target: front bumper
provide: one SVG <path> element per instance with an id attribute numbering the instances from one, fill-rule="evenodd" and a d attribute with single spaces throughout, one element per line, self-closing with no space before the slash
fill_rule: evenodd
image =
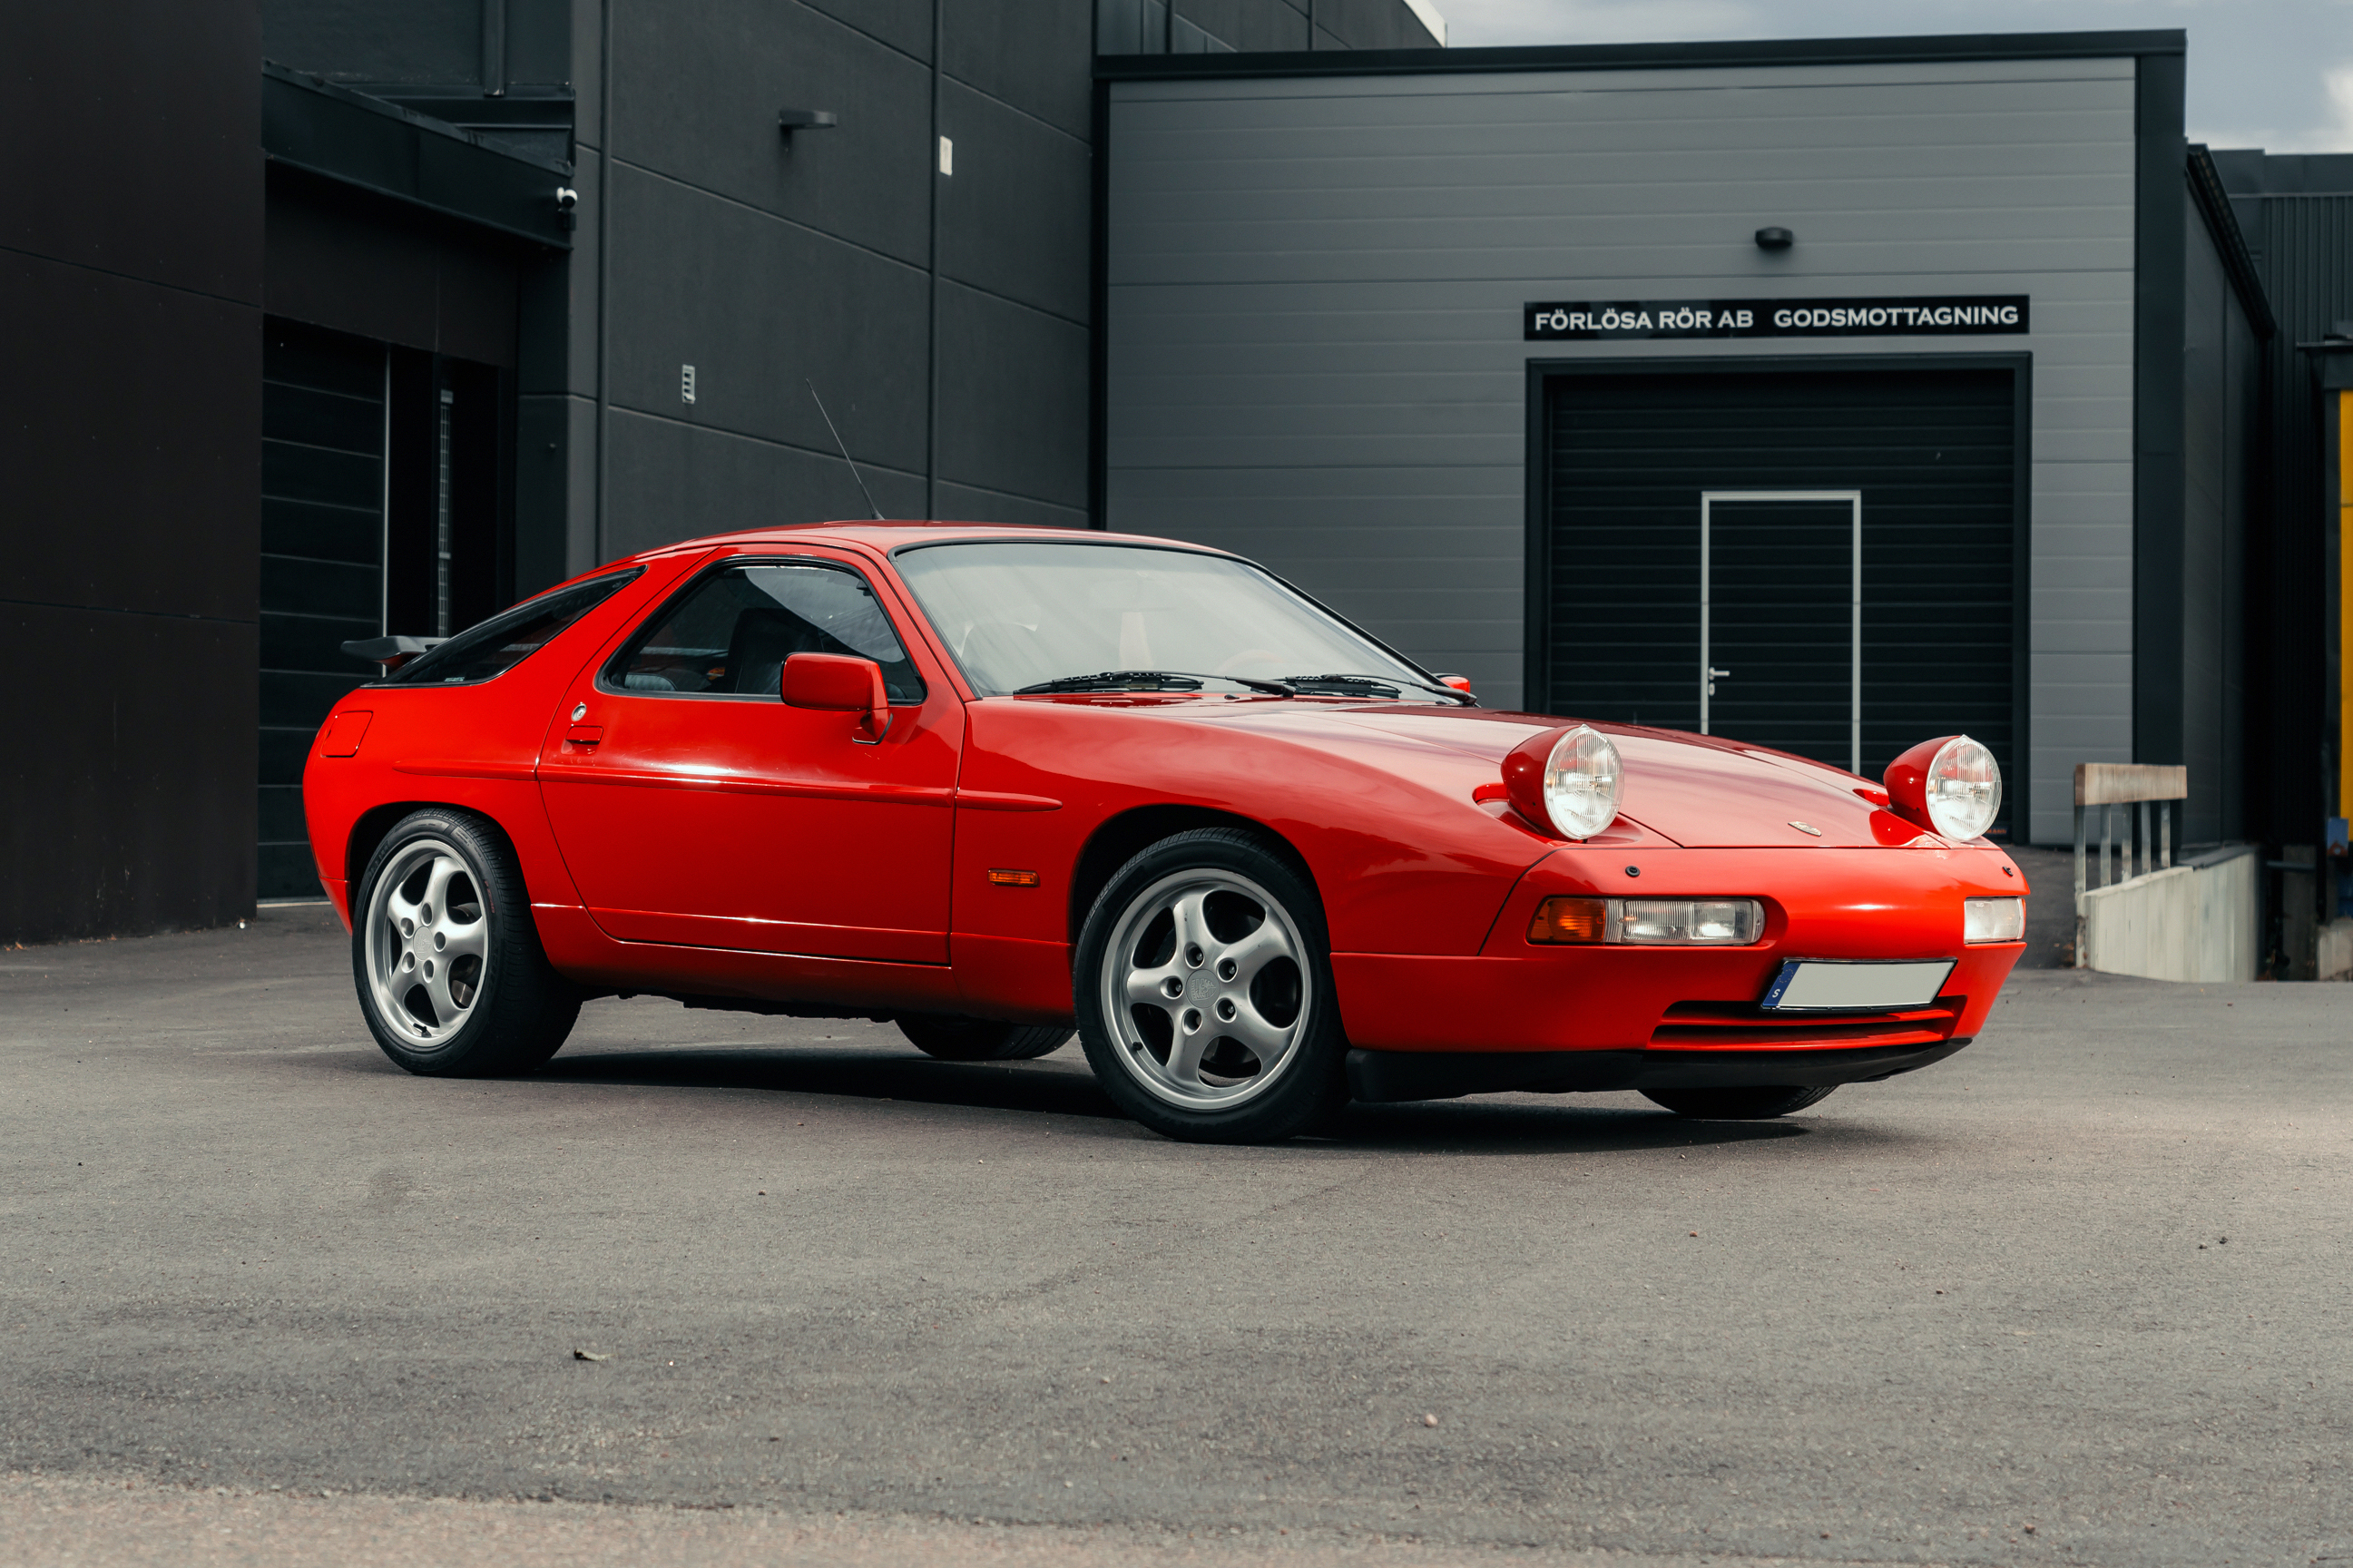
<path id="1" fill-rule="evenodd" d="M 1346 1036 L 1359 1052 L 1494 1058 L 1595 1056 L 1588 1067 L 1462 1068 L 1454 1075 L 1473 1080 L 1500 1074 L 1516 1087 L 1583 1076 L 1597 1089 L 1848 1082 L 1925 1065 L 1978 1035 L 2024 943 L 1965 944 L 1962 903 L 1968 897 L 2023 895 L 2027 888 L 1997 849 L 1595 850 L 1577 847 L 1546 858 L 1519 880 L 1476 955 L 1335 952 L 1331 959 Z M 1742 947 L 1539 946 L 1525 940 L 1530 916 L 1545 896 L 1651 897 L 1753 897 L 1767 907 L 1764 939 Z M 1859 1016 L 1766 1012 L 1758 1005 L 1786 959 L 1955 961 L 1940 995 L 1926 1007 Z M 1364 1068 L 1374 1090 L 1448 1075 L 1400 1067 Z M 1836 1077 L 1810 1079 L 1800 1057 Z M 1638 1079 L 1650 1071 L 1677 1075 L 1656 1083 Z"/>

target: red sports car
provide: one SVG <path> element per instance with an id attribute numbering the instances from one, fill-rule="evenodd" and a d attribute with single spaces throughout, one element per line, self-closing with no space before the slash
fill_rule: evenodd
<path id="1" fill-rule="evenodd" d="M 394 1061 L 425 1074 L 529 1071 L 560 1048 L 586 997 L 651 993 L 696 1007 L 891 1020 L 923 1052 L 958 1061 L 1040 1057 L 1078 1033 L 1095 1075 L 1124 1110 L 1173 1138 L 1278 1140 L 1343 1105 L 1508 1090 L 1637 1090 L 1684 1116 L 1772 1117 L 1950 1055 L 1978 1031 L 2022 946 L 2024 879 L 1983 837 L 2001 798 L 1992 755 L 1967 736 L 1926 741 L 1894 764 L 1883 788 L 1830 766 L 1722 739 L 1479 708 L 1461 679 L 1430 673 L 1249 561 L 1182 542 L 1102 533 L 880 522 L 761 530 L 650 551 L 545 592 L 452 639 L 350 645 L 386 670 L 336 706 L 308 760 L 303 795 L 321 877 L 350 928 L 362 1014 Z"/>

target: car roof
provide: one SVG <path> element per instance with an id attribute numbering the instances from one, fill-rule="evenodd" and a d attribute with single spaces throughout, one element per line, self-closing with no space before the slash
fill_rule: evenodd
<path id="1" fill-rule="evenodd" d="M 885 553 L 912 544 L 955 541 L 1050 542 L 1135 544 L 1223 555 L 1229 553 L 1191 542 L 1151 536 L 1070 528 L 909 520 L 848 520 L 765 527 L 702 537 L 644 551 L 636 559 L 650 559 L 683 552 L 746 544 L 827 542 L 858 544 Z"/>

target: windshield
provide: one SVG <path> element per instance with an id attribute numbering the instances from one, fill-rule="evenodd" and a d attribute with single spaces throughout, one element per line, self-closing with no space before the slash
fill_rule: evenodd
<path id="1" fill-rule="evenodd" d="M 1265 681 L 1339 674 L 1371 678 L 1359 686 L 1308 684 L 1314 694 L 1424 698 L 1437 691 L 1430 678 L 1254 566 L 1229 558 L 1141 546 L 975 542 L 901 552 L 894 563 L 980 696 L 999 695 L 1109 672 Z"/>

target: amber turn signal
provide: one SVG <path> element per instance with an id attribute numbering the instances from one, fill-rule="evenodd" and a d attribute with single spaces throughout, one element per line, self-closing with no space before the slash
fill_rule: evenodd
<path id="1" fill-rule="evenodd" d="M 1568 944 L 1599 943 L 1605 941 L 1607 901 L 1599 898 L 1546 897 L 1537 907 L 1528 930 L 1527 941 L 1539 944 Z"/>
<path id="2" fill-rule="evenodd" d="M 988 880 L 992 885 L 1009 887 L 1038 887 L 1040 880 L 1039 871 L 1033 869 L 990 868 L 987 873 Z"/>

